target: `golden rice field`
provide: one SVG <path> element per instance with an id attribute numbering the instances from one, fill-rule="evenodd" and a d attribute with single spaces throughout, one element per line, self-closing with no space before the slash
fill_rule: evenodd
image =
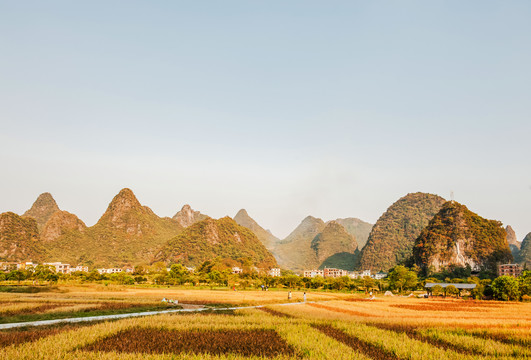
<path id="1" fill-rule="evenodd" d="M 29 294 L 0 294 L 0 323 L 5 322 L 18 311 L 35 314 L 46 312 L 50 317 L 70 311 L 74 314 L 100 306 L 108 310 L 160 304 L 161 297 L 177 299 L 185 307 L 219 304 L 250 305 L 266 304 L 265 308 L 252 308 L 220 312 L 168 314 L 93 323 L 81 323 L 43 327 L 31 327 L 0 331 L 0 359 L 287 359 L 494 359 L 531 359 L 531 304 L 471 301 L 452 299 L 428 299 L 393 297 L 381 297 L 371 300 L 348 294 L 326 293 L 308 293 L 308 303 L 302 303 L 302 293 L 293 292 L 292 306 L 280 305 L 287 302 L 287 293 L 283 291 L 227 291 L 125 288 L 106 290 L 95 288 L 71 288 L 61 292 Z"/>

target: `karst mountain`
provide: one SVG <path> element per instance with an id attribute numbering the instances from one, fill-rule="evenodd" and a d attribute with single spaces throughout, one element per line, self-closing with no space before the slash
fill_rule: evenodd
<path id="1" fill-rule="evenodd" d="M 411 257 L 413 247 L 415 240 L 423 229 L 438 212 L 446 200 L 441 197 L 436 195 L 418 192 L 408 194 L 392 204 L 382 216 L 378 220 L 372 229 L 366 244 L 361 251 L 360 267 L 363 269 L 369 269 L 373 271 L 387 270 Z"/>
<path id="2" fill-rule="evenodd" d="M 34 261 L 57 261 L 92 267 L 129 266 L 163 261 L 168 265 L 176 261 L 194 267 L 207 260 L 217 259 L 228 264 L 251 264 L 258 267 L 279 266 L 299 272 L 315 268 L 332 267 L 348 270 L 387 270 L 398 264 L 415 262 L 426 269 L 440 269 L 451 265 L 466 266 L 493 271 L 495 262 L 512 260 L 511 250 L 516 262 L 531 264 L 531 233 L 520 244 L 511 226 L 503 228 L 499 222 L 483 219 L 456 202 L 448 202 L 436 195 L 421 193 L 408 194 L 392 204 L 374 225 L 355 218 L 336 219 L 327 222 L 309 215 L 283 241 L 277 238 L 253 219 L 244 208 L 233 218 L 213 219 L 185 205 L 171 218 L 158 216 L 148 207 L 141 204 L 131 189 L 124 188 L 114 197 L 97 223 L 89 227 L 73 213 L 60 209 L 50 193 L 42 193 L 22 217 L 9 211 L 0 215 L 0 261 L 7 262 Z"/>
<path id="3" fill-rule="evenodd" d="M 452 265 L 464 267 L 469 266 L 472 270 L 479 271 L 483 270 L 495 273 L 497 264 L 510 262 L 513 260 L 507 239 L 507 234 L 500 221 L 485 219 L 469 210 L 466 206 L 453 201 L 445 203 L 416 240 L 413 251 L 415 262 L 428 271 L 433 271 L 437 272 Z"/>
<path id="4" fill-rule="evenodd" d="M 258 238 L 267 249 L 273 250 L 279 240 L 279 239 L 270 232 L 261 227 L 253 218 L 251 218 L 245 209 L 240 209 L 233 219 L 239 224 L 251 230 Z"/>

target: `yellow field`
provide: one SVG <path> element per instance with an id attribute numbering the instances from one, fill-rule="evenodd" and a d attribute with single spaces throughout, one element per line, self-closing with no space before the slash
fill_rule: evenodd
<path id="1" fill-rule="evenodd" d="M 177 299 L 180 303 L 249 305 L 268 304 L 265 309 L 243 309 L 232 312 L 199 314 L 167 314 L 72 326 L 37 329 L 5 330 L 0 332 L 1 359 L 243 359 L 259 358 L 292 359 L 493 359 L 531 359 L 531 303 L 480 302 L 451 299 L 424 299 L 395 297 L 370 300 L 346 294 L 328 293 L 308 293 L 308 300 L 313 303 L 298 303 L 302 298 L 302 292 L 293 292 L 292 306 L 279 305 L 287 302 L 287 293 L 283 291 L 236 291 L 117 288 L 104 291 L 97 287 L 63 289 L 65 292 L 29 294 L 1 294 L 0 301 L 11 309 L 37 306 L 42 303 L 66 305 L 52 309 L 43 309 L 49 313 L 61 312 L 69 308 L 76 311 L 94 303 L 119 303 L 156 304 L 163 297 Z"/>

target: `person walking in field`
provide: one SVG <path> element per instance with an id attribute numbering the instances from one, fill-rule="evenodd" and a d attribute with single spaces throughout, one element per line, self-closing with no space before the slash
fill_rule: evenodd
<path id="1" fill-rule="evenodd" d="M 303 295 L 303 301 L 306 302 L 307 301 L 306 296 L 306 292 L 304 292 Z"/>
<path id="2" fill-rule="evenodd" d="M 288 300 L 291 300 L 292 298 L 292 296 L 291 289 L 288 293 Z"/>

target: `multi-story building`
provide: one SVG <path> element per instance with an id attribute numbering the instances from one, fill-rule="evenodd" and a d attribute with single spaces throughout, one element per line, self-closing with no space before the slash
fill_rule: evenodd
<path id="1" fill-rule="evenodd" d="M 516 264 L 501 264 L 503 265 L 498 265 L 498 276 L 502 276 L 504 275 L 516 277 L 520 276 L 522 272 L 522 268 L 520 265 Z"/>
<path id="2" fill-rule="evenodd" d="M 79 265 L 75 267 L 71 267 L 70 272 L 88 272 L 88 266 L 83 266 Z"/>
<path id="3" fill-rule="evenodd" d="M 18 264 L 15 262 L 0 262 L 0 270 L 5 271 L 9 271 L 13 270 L 18 269 Z"/>
<path id="4" fill-rule="evenodd" d="M 16 266 L 17 270 L 32 269 L 36 267 L 38 265 L 31 262 L 27 262 L 23 263 L 17 263 Z"/>
<path id="5" fill-rule="evenodd" d="M 64 264 L 60 262 L 54 262 L 52 263 L 44 263 L 44 265 L 47 265 L 53 268 L 54 268 L 56 273 L 61 273 L 66 274 L 70 273 L 70 264 Z"/>
<path id="6" fill-rule="evenodd" d="M 324 277 L 324 271 L 322 270 L 306 270 L 305 272 L 304 270 L 303 276 L 309 278 L 314 278 L 318 276 Z"/>
<path id="7" fill-rule="evenodd" d="M 268 275 L 274 277 L 280 277 L 281 275 L 281 269 L 279 268 L 273 268 L 268 271 Z"/>
<path id="8" fill-rule="evenodd" d="M 101 269 L 97 269 L 98 273 L 103 274 L 108 274 L 121 273 L 123 270 L 120 268 L 99 268 Z"/>
<path id="9" fill-rule="evenodd" d="M 330 277 L 335 278 L 349 275 L 347 270 L 338 269 L 332 268 L 326 268 L 323 270 L 323 274 L 325 278 Z"/>

